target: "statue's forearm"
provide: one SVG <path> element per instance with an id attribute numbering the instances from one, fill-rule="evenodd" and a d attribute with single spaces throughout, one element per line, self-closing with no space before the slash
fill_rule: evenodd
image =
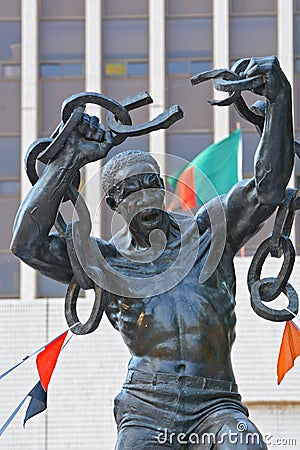
<path id="1" fill-rule="evenodd" d="M 285 87 L 274 102 L 267 102 L 267 108 L 264 128 L 261 140 L 255 156 L 255 178 L 257 190 L 260 202 L 267 204 L 278 204 L 283 198 L 285 189 L 292 172 L 294 160 L 294 141 L 292 119 L 292 105 L 289 87 Z"/>
<path id="2" fill-rule="evenodd" d="M 15 220 L 11 247 L 13 252 L 21 257 L 23 252 L 34 252 L 41 242 L 45 242 L 54 223 L 60 203 L 77 170 L 72 154 L 62 153 L 53 162 L 46 167 L 41 177 L 30 191 L 20 207 Z"/>

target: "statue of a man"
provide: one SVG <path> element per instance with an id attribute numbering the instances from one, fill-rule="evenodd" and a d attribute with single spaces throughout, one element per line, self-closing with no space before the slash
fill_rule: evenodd
<path id="1" fill-rule="evenodd" d="M 104 168 L 102 178 L 109 206 L 126 220 L 128 226 L 109 242 L 97 239 L 99 251 L 106 262 L 124 277 L 125 282 L 111 291 L 103 289 L 107 316 L 114 327 L 119 330 L 132 355 L 125 384 L 115 400 L 115 416 L 118 427 L 117 450 L 200 448 L 198 449 L 237 449 L 260 449 L 267 448 L 260 433 L 248 417 L 247 409 L 241 401 L 231 363 L 231 350 L 235 335 L 235 277 L 233 258 L 239 250 L 284 199 L 286 187 L 292 172 L 294 157 L 294 142 L 292 122 L 291 88 L 275 57 L 252 58 L 245 72 L 246 77 L 264 75 L 264 85 L 255 91 L 265 96 L 267 105 L 264 128 L 255 157 L 254 178 L 238 183 L 227 195 L 220 198 L 226 220 L 226 240 L 219 262 L 206 280 L 199 282 L 199 276 L 207 258 L 212 237 L 210 220 L 207 212 L 215 203 L 202 207 L 193 219 L 168 213 L 164 207 L 164 187 L 157 162 L 149 154 L 137 151 L 124 152 L 111 159 Z M 69 282 L 73 274 L 63 238 L 50 233 L 63 197 L 76 171 L 89 162 L 102 158 L 111 146 L 111 134 L 106 132 L 104 138 L 96 119 L 85 116 L 79 127 L 72 133 L 63 150 L 47 167 L 20 207 L 15 223 L 12 251 L 25 262 L 45 275 L 65 283 Z M 178 257 L 180 248 L 194 249 L 194 232 L 189 238 L 190 228 L 182 225 L 186 221 L 193 222 L 198 232 L 197 249 L 188 272 L 172 285 L 158 288 L 154 280 Z M 165 235 L 164 251 L 149 261 L 143 257 L 151 247 L 151 234 L 158 229 Z M 239 425 L 243 421 L 248 433 L 253 433 L 254 439 L 244 439 Z M 130 280 L 133 275 L 135 282 L 142 280 L 143 287 L 131 287 Z M 183 260 L 189 265 L 189 255 L 184 255 Z M 182 243 L 185 238 L 189 241 L 186 248 Z"/>

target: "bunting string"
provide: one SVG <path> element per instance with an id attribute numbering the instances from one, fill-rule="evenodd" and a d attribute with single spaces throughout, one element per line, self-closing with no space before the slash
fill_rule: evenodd
<path id="1" fill-rule="evenodd" d="M 26 357 L 2 374 L 0 376 L 0 380 L 2 379 L 23 363 L 35 355 L 39 354 L 36 361 L 40 379 L 33 389 L 27 394 L 7 419 L 0 429 L 0 437 L 2 435 L 15 417 L 25 402 L 28 397 L 32 397 L 26 412 L 24 423 L 24 427 L 27 420 L 37 414 L 43 411 L 47 408 L 47 388 L 58 357 L 61 350 L 65 348 L 73 336 L 72 334 L 67 341 L 58 345 L 54 342 L 66 338 L 68 331 L 78 324 L 76 323 L 41 347 Z"/>
<path id="2" fill-rule="evenodd" d="M 67 331 L 69 331 L 81 322 L 77 322 L 70 327 L 62 333 L 59 334 L 59 335 L 52 339 L 41 347 L 36 350 L 29 355 L 25 356 L 23 359 L 7 370 L 0 375 L 0 380 L 4 378 L 18 367 L 40 352 L 49 345 L 64 334 Z M 71 339 L 72 335 L 71 337 L 68 339 Z M 67 343 L 69 342 L 68 340 Z"/>

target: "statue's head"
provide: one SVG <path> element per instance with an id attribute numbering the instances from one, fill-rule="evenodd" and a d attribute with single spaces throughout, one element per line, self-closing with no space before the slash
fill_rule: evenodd
<path id="1" fill-rule="evenodd" d="M 137 241 L 147 241 L 151 231 L 157 228 L 162 228 L 165 217 L 164 206 L 164 184 L 160 174 L 160 169 L 158 163 L 149 153 L 136 150 L 129 150 L 118 154 L 109 160 L 104 167 L 102 173 L 102 186 L 106 194 L 106 201 L 111 209 L 122 215 L 129 227 L 131 232 Z"/>

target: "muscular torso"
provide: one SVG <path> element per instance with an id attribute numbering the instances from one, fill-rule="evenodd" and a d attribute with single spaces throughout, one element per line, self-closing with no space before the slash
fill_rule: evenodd
<path id="1" fill-rule="evenodd" d="M 198 241 L 199 246 L 194 261 L 189 261 L 192 270 L 177 284 L 164 292 L 154 292 L 153 277 L 162 272 L 166 273 L 166 278 L 172 276 L 169 271 L 176 260 L 180 246 L 176 240 L 176 233 L 168 244 L 164 252 L 156 261 L 146 264 L 130 261 L 130 276 L 143 278 L 144 283 L 149 286 L 149 295 L 143 298 L 133 298 L 110 293 L 107 309 L 108 316 L 114 325 L 120 332 L 133 357 L 130 366 L 142 371 L 184 372 L 188 374 L 214 378 L 234 380 L 230 357 L 231 347 L 234 340 L 235 318 L 234 309 L 235 279 L 231 253 L 226 247 L 220 263 L 206 282 L 199 284 L 199 276 L 208 253 L 210 240 L 210 230 L 206 231 Z M 113 265 L 118 265 L 118 270 L 128 274 L 128 261 L 120 255 L 109 262 Z"/>

